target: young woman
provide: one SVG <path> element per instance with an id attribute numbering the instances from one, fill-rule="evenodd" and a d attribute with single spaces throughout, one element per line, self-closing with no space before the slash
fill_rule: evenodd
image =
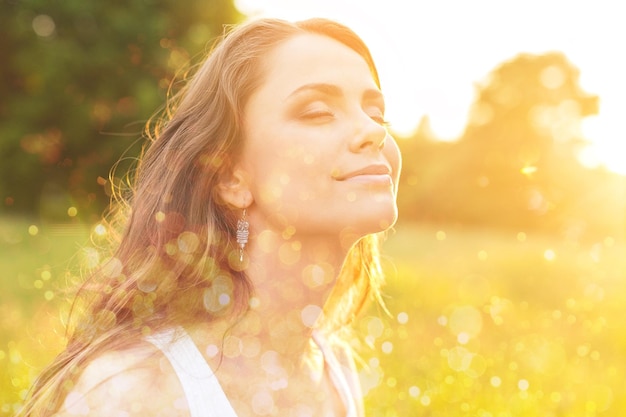
<path id="1" fill-rule="evenodd" d="M 21 415 L 116 416 L 358 416 L 363 414 L 358 379 L 348 345 L 347 329 L 368 298 L 377 297 L 382 277 L 378 254 L 379 234 L 393 225 L 397 217 L 396 195 L 400 164 L 398 147 L 385 128 L 384 103 L 375 66 L 366 45 L 351 30 L 333 21 L 316 19 L 293 23 L 268 18 L 243 24 L 227 33 L 168 108 L 167 115 L 153 131 L 152 142 L 139 161 L 123 229 L 110 258 L 85 281 L 77 296 L 68 347 L 40 377 Z"/>

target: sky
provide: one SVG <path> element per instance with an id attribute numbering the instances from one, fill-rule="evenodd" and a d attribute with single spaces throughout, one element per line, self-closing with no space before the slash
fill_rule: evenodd
<path id="1" fill-rule="evenodd" d="M 521 53 L 538 54 L 561 50 L 580 71 L 580 84 L 584 91 L 600 96 L 599 115 L 585 118 L 581 127 L 583 136 L 592 143 L 581 156 L 582 162 L 590 166 L 603 165 L 626 176 L 626 90 L 626 57 L 623 52 L 626 39 L 626 24 L 620 0 L 304 0 L 236 0 L 237 7 L 251 18 L 267 16 L 294 20 L 317 16 L 332 18 L 349 26 L 363 38 L 370 48 L 379 69 L 382 87 L 387 103 L 387 116 L 394 130 L 402 134 L 409 133 L 424 115 L 428 115 L 435 134 L 443 139 L 453 140 L 459 136 L 465 126 L 470 106 L 473 101 L 476 87 L 497 66 Z"/>

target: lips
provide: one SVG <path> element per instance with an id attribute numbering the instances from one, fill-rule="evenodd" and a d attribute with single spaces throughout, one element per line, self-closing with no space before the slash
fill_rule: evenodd
<path id="1" fill-rule="evenodd" d="M 384 164 L 372 164 L 355 170 L 340 174 L 334 177 L 337 181 L 345 181 L 351 179 L 355 179 L 361 177 L 391 176 L 391 171 L 390 167 Z"/>

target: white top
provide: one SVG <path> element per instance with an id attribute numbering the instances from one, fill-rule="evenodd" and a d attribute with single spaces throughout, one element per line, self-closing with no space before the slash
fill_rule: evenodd
<path id="1" fill-rule="evenodd" d="M 181 328 L 175 328 L 144 338 L 161 350 L 171 364 L 176 373 L 185 393 L 191 417 L 237 417 L 217 378 L 188 334 Z M 343 358 L 345 363 L 340 362 L 328 343 L 319 333 L 314 333 L 313 338 L 323 354 L 324 362 L 328 367 L 332 381 L 341 397 L 347 412 L 346 417 L 360 417 L 364 415 L 361 402 L 361 394 L 360 385 L 357 374 L 347 361 L 347 357 Z"/>
<path id="2" fill-rule="evenodd" d="M 238 417 L 227 398 L 216 377 L 189 335 L 181 328 L 175 328 L 164 332 L 148 336 L 144 338 L 161 350 L 173 367 L 182 386 L 187 400 L 191 417 Z"/>

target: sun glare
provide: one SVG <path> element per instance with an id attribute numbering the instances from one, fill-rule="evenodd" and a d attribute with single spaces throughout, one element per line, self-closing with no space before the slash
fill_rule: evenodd
<path id="1" fill-rule="evenodd" d="M 618 120 L 611 121 L 608 117 L 601 115 L 584 119 L 582 125 L 583 136 L 591 142 L 581 151 L 580 158 L 581 162 L 586 166 L 591 168 L 600 166 L 622 175 L 626 175 L 626 135 L 624 131 L 623 123 Z"/>
<path id="2" fill-rule="evenodd" d="M 580 69 L 580 83 L 585 92 L 600 96 L 601 114 L 583 121 L 582 132 L 585 139 L 591 142 L 580 154 L 581 163 L 589 167 L 603 166 L 612 171 L 626 175 L 626 153 L 623 149 L 626 138 L 626 130 L 620 120 L 626 88 L 623 75 L 626 65 L 611 57 L 611 45 L 617 45 L 623 26 L 609 4 L 575 4 L 562 0 L 549 3 L 531 0 L 523 6 L 509 8 L 494 0 L 478 0 L 470 6 L 462 1 L 448 1 L 414 4 L 416 9 L 409 13 L 406 2 L 391 0 L 381 7 L 379 1 L 363 0 L 357 4 L 346 0 L 236 0 L 237 7 L 250 17 L 270 16 L 294 20 L 317 16 L 329 17 L 346 24 L 362 36 L 370 48 L 379 67 L 381 82 L 388 104 L 387 117 L 394 132 L 407 136 L 414 132 L 423 116 L 428 116 L 432 132 L 441 140 L 455 140 L 461 135 L 467 123 L 470 107 L 474 97 L 474 85 L 499 64 L 522 52 L 539 53 L 558 50 L 562 52 Z M 532 33 L 518 27 L 526 20 L 536 21 Z M 568 21 L 556 20 L 549 16 L 560 15 L 565 9 L 568 14 Z M 510 19 L 517 12 L 520 18 Z"/>

